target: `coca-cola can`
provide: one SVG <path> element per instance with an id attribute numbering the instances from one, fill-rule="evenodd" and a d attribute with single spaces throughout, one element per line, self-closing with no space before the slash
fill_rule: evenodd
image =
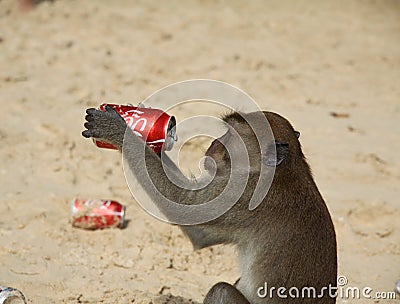
<path id="1" fill-rule="evenodd" d="M 159 109 L 141 107 L 137 107 L 130 105 L 120 105 L 103 103 L 99 106 L 99 110 L 104 111 L 106 106 L 109 106 L 115 109 L 125 121 L 128 127 L 132 129 L 136 135 L 146 141 L 147 145 L 155 151 L 158 155 L 163 151 L 171 150 L 177 138 L 176 135 L 176 121 L 174 117 L 169 115 L 163 111 Z M 94 139 L 96 146 L 101 148 L 118 149 L 111 144 Z"/>
<path id="2" fill-rule="evenodd" d="M 122 228 L 124 227 L 125 213 L 125 207 L 118 202 L 113 200 L 108 200 L 98 199 L 94 200 L 80 199 L 76 198 L 71 203 L 71 221 L 73 226 L 76 227 L 93 230 L 113 227 Z"/>

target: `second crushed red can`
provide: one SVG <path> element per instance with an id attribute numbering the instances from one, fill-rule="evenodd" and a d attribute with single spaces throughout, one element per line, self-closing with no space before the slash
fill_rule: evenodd
<path id="1" fill-rule="evenodd" d="M 122 228 L 124 227 L 125 213 L 125 207 L 116 201 L 99 199 L 94 200 L 78 199 L 74 199 L 71 203 L 71 214 L 72 212 L 71 220 L 74 227 L 92 230 L 113 227 Z"/>
<path id="2" fill-rule="evenodd" d="M 174 117 L 169 115 L 162 110 L 142 107 L 137 107 L 130 105 L 124 105 L 108 104 L 104 103 L 99 106 L 99 110 L 104 111 L 106 106 L 109 106 L 115 109 L 125 121 L 128 127 L 132 129 L 136 135 L 146 141 L 147 145 L 151 148 L 158 154 L 165 150 L 167 151 L 172 149 L 173 145 L 176 140 L 176 121 Z M 96 140 L 93 141 L 99 148 L 117 149 L 113 145 Z"/>

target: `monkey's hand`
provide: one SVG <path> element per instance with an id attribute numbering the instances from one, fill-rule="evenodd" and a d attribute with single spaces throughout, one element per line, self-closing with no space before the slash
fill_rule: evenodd
<path id="1" fill-rule="evenodd" d="M 116 147 L 121 151 L 123 143 L 125 132 L 127 126 L 125 120 L 118 114 L 114 108 L 107 106 L 105 108 L 105 112 L 92 108 L 86 110 L 87 115 L 85 116 L 86 122 L 85 121 L 84 126 L 87 130 L 82 131 L 82 135 L 87 138 L 92 137 L 101 141 L 110 143 Z"/>

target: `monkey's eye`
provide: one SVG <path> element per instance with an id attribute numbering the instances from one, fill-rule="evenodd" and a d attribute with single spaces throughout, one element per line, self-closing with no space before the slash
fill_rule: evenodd
<path id="1" fill-rule="evenodd" d="M 298 131 L 294 131 L 296 138 L 299 138 L 300 136 L 300 132 Z"/>

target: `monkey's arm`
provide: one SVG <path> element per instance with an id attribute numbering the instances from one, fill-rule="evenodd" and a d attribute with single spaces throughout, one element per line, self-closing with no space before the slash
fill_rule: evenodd
<path id="1" fill-rule="evenodd" d="M 107 106 L 105 112 L 92 108 L 87 110 L 86 118 L 87 122 L 83 125 L 88 129 L 82 132 L 82 135 L 87 138 L 92 137 L 110 143 L 123 152 L 124 157 L 133 173 L 136 175 L 139 182 L 146 181 L 151 177 L 151 183 L 147 183 L 143 182 L 142 185 L 155 202 L 159 201 L 163 195 L 174 202 L 178 202 L 183 193 L 183 189 L 171 182 L 164 172 L 163 164 L 159 156 L 145 144 L 145 142 L 136 136 L 130 128 L 127 128 L 125 121 L 113 108 Z M 166 157 L 166 169 L 170 177 L 178 179 L 182 182 L 189 184 L 190 182 L 170 159 Z"/>
<path id="2" fill-rule="evenodd" d="M 186 204 L 199 204 L 212 198 L 214 191 L 208 191 L 208 187 L 196 191 L 190 190 L 193 185 L 193 181 L 187 179 L 175 164 L 166 154 L 162 154 L 161 158 L 156 154 L 140 139 L 127 127 L 125 122 L 121 116 L 111 107 L 107 107 L 105 112 L 94 109 L 87 109 L 87 113 L 85 126 L 87 130 L 83 131 L 82 135 L 87 138 L 92 137 L 111 143 L 124 153 L 124 157 L 128 162 L 130 168 L 137 177 L 138 180 L 155 203 L 166 198 L 177 203 Z M 228 242 L 227 236 L 221 233 L 216 233 L 215 229 L 210 229 L 209 225 L 198 225 L 194 226 L 180 226 L 184 232 L 192 242 L 194 249 L 199 249 L 214 245 Z M 178 186 L 172 182 L 164 172 L 165 169 L 169 172 L 169 176 L 178 180 L 186 187 L 183 188 Z M 145 149 L 145 165 L 143 168 L 143 160 L 137 155 L 143 155 L 143 149 Z M 151 183 L 142 182 L 150 176 Z M 163 210 L 168 218 L 168 210 Z"/>
<path id="3" fill-rule="evenodd" d="M 215 179 L 204 187 L 198 187 L 198 183 L 194 180 L 186 178 L 175 164 L 163 154 L 161 158 L 127 127 L 123 118 L 111 107 L 107 107 L 105 112 L 94 109 L 88 109 L 86 117 L 87 122 L 83 125 L 88 129 L 81 133 L 86 138 L 92 137 L 112 144 L 122 151 L 124 158 L 130 169 L 152 200 L 159 206 L 167 199 L 179 204 L 191 205 L 200 204 L 209 201 L 219 194 L 212 190 L 216 184 L 222 181 Z"/>

